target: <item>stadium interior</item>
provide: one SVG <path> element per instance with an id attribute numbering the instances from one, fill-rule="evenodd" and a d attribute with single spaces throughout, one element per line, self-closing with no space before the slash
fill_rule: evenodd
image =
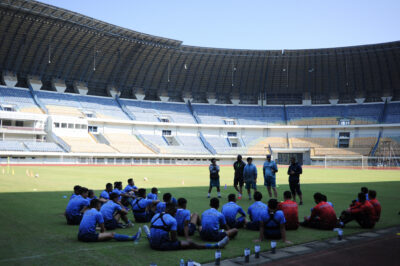
<path id="1" fill-rule="evenodd" d="M 319 165 L 326 163 L 326 158 L 342 158 L 340 163 L 347 166 L 363 157 L 384 158 L 367 163 L 382 164 L 389 158 L 400 156 L 400 42 L 324 49 L 292 50 L 239 50 L 196 47 L 183 45 L 180 41 L 135 32 L 66 10 L 34 1 L 8 1 L 0 0 L 0 131 L 0 160 L 10 160 L 15 163 L 152 164 L 207 164 L 211 157 L 229 161 L 238 154 L 252 156 L 260 162 L 269 153 L 280 163 L 287 163 L 288 155 L 298 154 L 303 164 Z"/>

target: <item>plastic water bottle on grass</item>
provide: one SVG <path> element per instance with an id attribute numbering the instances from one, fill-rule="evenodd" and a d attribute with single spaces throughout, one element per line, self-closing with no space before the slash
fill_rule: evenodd
<path id="1" fill-rule="evenodd" d="M 185 266 L 185 262 L 183 258 L 182 260 L 181 258 L 179 266 L 180 265 L 181 266 Z"/>

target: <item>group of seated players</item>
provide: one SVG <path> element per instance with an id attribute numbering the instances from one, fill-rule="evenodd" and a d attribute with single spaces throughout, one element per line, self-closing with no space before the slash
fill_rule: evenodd
<path id="1" fill-rule="evenodd" d="M 284 202 L 279 202 L 275 199 L 269 199 L 268 204 L 262 203 L 262 195 L 258 190 L 253 195 L 255 202 L 248 208 L 247 214 L 236 202 L 235 194 L 228 194 L 228 203 L 222 206 L 222 211 L 218 211 L 220 204 L 219 198 L 210 198 L 210 209 L 203 212 L 201 216 L 187 209 L 187 200 L 183 198 L 176 199 L 169 193 L 163 194 L 162 202 L 158 198 L 158 188 L 152 188 L 150 193 L 146 195 L 146 189 L 142 188 L 138 189 L 134 184 L 133 180 L 129 179 L 126 187 L 122 190 L 122 182 L 108 183 L 98 199 L 91 190 L 84 187 L 76 186 L 65 211 L 65 215 L 68 225 L 79 225 L 78 241 L 93 242 L 114 239 L 118 241 L 138 241 L 141 236 L 142 228 L 134 235 L 124 235 L 105 231 L 120 228 L 128 228 L 134 226 L 128 218 L 128 214 L 131 209 L 136 223 L 150 223 L 150 228 L 145 224 L 143 228 L 152 249 L 159 250 L 222 248 L 238 234 L 238 228 L 245 228 L 249 230 L 259 231 L 259 238 L 253 241 L 257 242 L 267 239 L 281 239 L 286 243 L 292 243 L 286 239 L 286 230 L 297 230 L 299 225 L 318 229 L 329 230 L 343 226 L 354 219 L 363 228 L 372 228 L 379 219 L 381 210 L 380 204 L 376 198 L 376 191 L 363 187 L 358 195 L 358 199 L 353 201 L 348 209 L 344 210 L 338 219 L 331 202 L 328 202 L 327 197 L 319 192 L 314 194 L 314 200 L 316 204 L 311 210 L 311 215 L 304 218 L 303 222 L 299 223 L 297 202 L 293 201 L 291 191 L 284 191 Z M 189 239 L 197 230 L 202 239 L 212 243 L 200 244 Z M 185 237 L 185 240 L 179 241 L 177 235 Z M 95 232 L 99 225 L 100 233 Z"/>

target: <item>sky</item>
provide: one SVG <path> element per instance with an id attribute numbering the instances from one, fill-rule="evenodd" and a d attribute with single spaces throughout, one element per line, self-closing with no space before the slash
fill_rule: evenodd
<path id="1" fill-rule="evenodd" d="M 224 48 L 269 50 L 274 49 L 297 49 L 338 47 L 396 41 L 400 40 L 400 0 L 258 0 L 148 0 L 42 0 L 40 1 L 86 15 L 119 26 L 144 33 L 182 41 L 184 45 Z"/>

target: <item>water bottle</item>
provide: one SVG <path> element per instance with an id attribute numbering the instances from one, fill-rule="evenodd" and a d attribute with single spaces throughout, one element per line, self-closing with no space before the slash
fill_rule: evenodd
<path id="1" fill-rule="evenodd" d="M 248 263 L 249 262 L 250 254 L 250 249 L 249 248 L 245 248 L 244 252 L 245 258 L 245 263 Z"/>
<path id="2" fill-rule="evenodd" d="M 255 249 L 254 247 L 255 251 L 255 258 L 259 258 L 260 256 L 260 245 L 255 245 Z"/>
<path id="3" fill-rule="evenodd" d="M 271 241 L 271 250 L 274 255 L 276 252 L 276 242 L 275 241 Z"/>
<path id="4" fill-rule="evenodd" d="M 151 261 L 150 266 L 157 266 L 157 264 L 153 262 L 152 263 Z"/>
<path id="5" fill-rule="evenodd" d="M 216 250 L 215 253 L 215 265 L 220 265 L 221 254 L 221 250 Z"/>
<path id="6" fill-rule="evenodd" d="M 185 266 L 185 262 L 184 259 L 181 259 L 180 262 L 180 266 Z"/>
<path id="7" fill-rule="evenodd" d="M 193 260 L 191 260 L 189 259 L 187 263 L 187 266 L 194 266 Z"/>
<path id="8" fill-rule="evenodd" d="M 342 239 L 343 234 L 343 230 L 342 229 L 338 229 L 338 240 L 341 241 Z"/>

